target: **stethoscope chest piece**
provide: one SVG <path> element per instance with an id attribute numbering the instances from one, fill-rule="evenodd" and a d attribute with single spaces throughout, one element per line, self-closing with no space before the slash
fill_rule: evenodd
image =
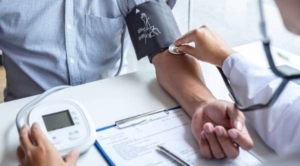
<path id="1" fill-rule="evenodd" d="M 171 54 L 178 55 L 183 54 L 178 51 L 178 47 L 176 47 L 176 46 L 172 44 L 173 45 L 170 45 L 168 49 Z"/>

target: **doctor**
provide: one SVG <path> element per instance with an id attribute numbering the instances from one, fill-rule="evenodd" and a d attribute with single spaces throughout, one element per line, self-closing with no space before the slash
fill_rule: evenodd
<path id="1" fill-rule="evenodd" d="M 260 67 L 255 64 L 248 61 L 238 53 L 231 49 L 221 37 L 213 30 L 206 26 L 204 26 L 199 29 L 193 30 L 177 40 L 174 44 L 179 47 L 179 51 L 189 54 L 202 61 L 210 63 L 221 68 L 231 84 L 234 94 L 239 100 L 241 105 L 245 106 L 249 106 L 268 102 L 276 92 L 282 80 L 287 80 L 287 78 L 283 79 L 277 76 L 285 77 L 279 74 L 275 75 L 272 70 Z M 255 111 L 251 111 L 244 113 L 247 119 L 267 145 L 269 145 L 278 155 L 285 155 L 300 152 L 300 127 L 299 123 L 300 119 L 300 86 L 292 82 L 288 82 L 285 88 L 274 104 L 271 104 L 266 107 L 258 107 Z M 300 0 L 275 0 L 284 21 L 286 28 L 293 33 L 300 35 Z M 210 151 L 205 151 L 204 156 L 210 156 L 215 147 L 209 143 Z M 213 131 L 217 138 L 219 134 L 218 126 L 214 125 Z M 229 133 L 231 140 L 234 141 L 238 138 L 237 134 Z M 189 42 L 196 42 L 196 47 L 181 45 Z M 265 41 L 265 48 L 268 53 L 268 41 Z M 239 145 L 247 144 L 246 140 L 242 140 Z M 201 124 L 202 119 L 195 119 Z M 222 149 L 222 142 L 219 141 L 219 144 Z M 194 135 L 200 135 L 200 132 Z"/>

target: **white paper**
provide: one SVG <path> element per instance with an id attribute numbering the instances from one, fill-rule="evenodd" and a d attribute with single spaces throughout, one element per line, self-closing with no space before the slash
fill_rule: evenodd
<path id="1" fill-rule="evenodd" d="M 223 160 L 205 160 L 199 157 L 199 150 L 191 131 L 191 120 L 181 109 L 176 111 L 171 111 L 168 116 L 150 122 L 148 121 L 139 125 L 122 129 L 113 128 L 97 133 L 97 140 L 107 154 L 117 166 L 172 166 L 177 164 L 176 162 L 171 160 L 167 157 L 157 150 L 157 145 L 162 145 L 174 152 L 189 162 L 196 166 L 203 165 L 215 166 L 216 165 L 227 166 L 231 165 L 238 166 L 256 165 L 260 163 L 256 158 L 249 153 L 241 150 L 240 155 L 237 159 L 231 161 L 227 159 Z"/>

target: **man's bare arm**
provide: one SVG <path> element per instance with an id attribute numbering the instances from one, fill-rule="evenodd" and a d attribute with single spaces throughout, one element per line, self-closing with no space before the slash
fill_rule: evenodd
<path id="1" fill-rule="evenodd" d="M 204 82 L 203 76 L 200 65 L 197 60 L 193 57 L 188 55 L 182 55 L 178 56 L 170 54 L 168 51 L 163 51 L 154 57 L 152 61 L 154 65 L 156 70 L 157 78 L 162 87 L 181 105 L 188 114 L 192 117 L 195 111 L 200 107 L 204 105 L 210 101 L 215 100 L 214 96 L 212 94 L 205 85 Z"/>

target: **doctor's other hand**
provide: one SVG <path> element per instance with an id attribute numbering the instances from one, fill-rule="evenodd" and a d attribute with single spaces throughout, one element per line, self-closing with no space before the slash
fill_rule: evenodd
<path id="1" fill-rule="evenodd" d="M 210 63 L 217 66 L 222 67 L 222 65 L 224 61 L 227 57 L 235 52 L 225 41 L 224 39 L 212 29 L 204 25 L 200 28 L 191 31 L 186 34 L 174 42 L 174 45 L 178 47 L 178 51 L 191 55 L 202 61 Z M 195 47 L 187 45 L 185 44 L 195 42 Z"/>
<path id="2" fill-rule="evenodd" d="M 193 116 L 192 121 L 192 129 L 194 136 L 198 143 L 200 151 L 201 156 L 208 159 L 212 158 L 221 159 L 227 157 L 231 159 L 237 158 L 239 154 L 239 147 L 245 150 L 250 150 L 253 146 L 253 142 L 249 134 L 245 125 L 245 118 L 241 111 L 236 108 L 234 104 L 226 101 L 216 100 L 209 103 L 198 109 Z"/>
<path id="3" fill-rule="evenodd" d="M 34 123 L 31 129 L 26 125 L 22 127 L 20 134 L 20 145 L 17 150 L 17 154 L 20 166 L 75 166 L 77 162 L 77 159 L 79 155 L 79 151 L 73 151 L 66 157 L 65 162 L 63 159 L 60 155 L 58 151 L 56 149 L 48 140 L 41 130 L 38 124 Z"/>

